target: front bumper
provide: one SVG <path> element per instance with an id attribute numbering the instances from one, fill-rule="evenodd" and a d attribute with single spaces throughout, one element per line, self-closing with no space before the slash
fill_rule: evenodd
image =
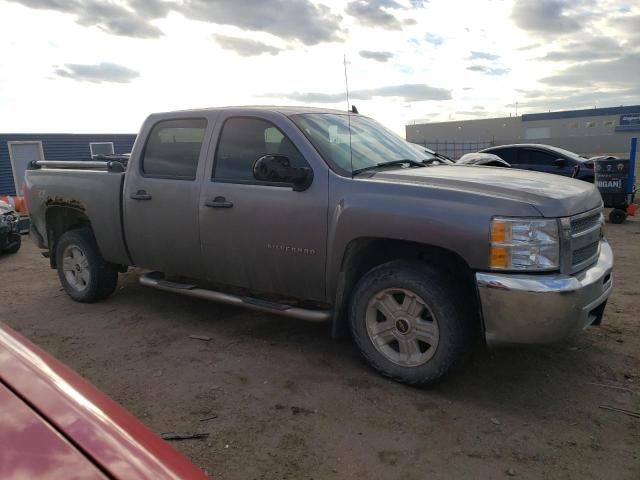
<path id="1" fill-rule="evenodd" d="M 490 346 L 505 344 L 533 344 L 550 343 L 564 339 L 580 332 L 590 325 L 601 321 L 605 305 L 613 286 L 613 256 L 611 248 L 607 242 L 602 240 L 598 261 L 575 275 L 555 274 L 541 274 L 537 275 L 476 273 L 476 280 L 484 320 L 486 341 Z"/>

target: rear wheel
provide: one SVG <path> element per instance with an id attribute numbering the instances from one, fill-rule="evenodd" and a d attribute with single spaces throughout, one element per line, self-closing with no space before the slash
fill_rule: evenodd
<path id="1" fill-rule="evenodd" d="M 377 267 L 366 274 L 359 282 L 351 299 L 350 326 L 355 341 L 366 360 L 382 374 L 404 383 L 419 385 L 427 384 L 436 380 L 463 361 L 471 345 L 473 328 L 459 291 L 447 275 L 433 267 L 401 261 L 395 261 Z"/>
<path id="2" fill-rule="evenodd" d="M 627 218 L 627 214 L 625 210 L 619 209 L 615 209 L 610 212 L 609 216 L 609 220 L 614 224 L 620 224 L 624 222 Z"/>
<path id="3" fill-rule="evenodd" d="M 60 237 L 56 247 L 56 262 L 58 274 L 62 285 L 69 296 L 73 299 L 80 302 L 94 302 L 106 298 L 116 289 L 118 275 L 117 266 L 108 262 L 100 255 L 95 239 L 91 230 L 87 228 L 83 228 L 66 232 Z"/>

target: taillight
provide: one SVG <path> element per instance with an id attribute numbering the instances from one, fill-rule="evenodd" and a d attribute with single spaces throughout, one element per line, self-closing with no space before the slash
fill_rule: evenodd
<path id="1" fill-rule="evenodd" d="M 27 188 L 26 183 L 23 183 L 21 189 L 22 200 L 22 204 L 21 206 L 23 211 L 20 213 L 24 213 L 26 215 L 30 214 L 29 213 L 28 200 L 28 192 Z"/>

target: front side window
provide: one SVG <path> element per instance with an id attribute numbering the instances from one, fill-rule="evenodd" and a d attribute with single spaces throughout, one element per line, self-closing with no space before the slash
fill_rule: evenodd
<path id="1" fill-rule="evenodd" d="M 215 160 L 215 167 L 213 177 L 217 179 L 245 182 L 254 182 L 253 167 L 256 160 L 265 155 L 283 155 L 289 158 L 290 165 L 294 167 L 307 166 L 306 161 L 288 137 L 272 123 L 262 119 L 254 118 L 230 118 L 224 124 L 221 134 Z"/>
<path id="2" fill-rule="evenodd" d="M 179 119 L 162 121 L 155 124 L 150 133 L 145 146 L 142 163 L 142 171 L 147 176 L 195 180 L 198 162 L 207 124 L 207 119 Z"/>
<path id="3" fill-rule="evenodd" d="M 525 156 L 525 163 L 536 166 L 553 166 L 557 157 L 545 152 L 534 150 L 526 150 L 522 152 Z"/>
<path id="4" fill-rule="evenodd" d="M 431 161 L 432 155 L 422 152 L 398 136 L 371 119 L 357 115 L 322 113 L 295 114 L 291 118 L 321 154 L 339 173 L 351 175 L 353 171 L 374 166 L 381 163 L 399 160 L 411 160 L 416 162 Z"/>

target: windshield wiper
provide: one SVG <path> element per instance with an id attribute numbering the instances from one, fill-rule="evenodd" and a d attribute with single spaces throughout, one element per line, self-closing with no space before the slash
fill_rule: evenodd
<path id="1" fill-rule="evenodd" d="M 414 160 L 406 159 L 401 159 L 379 163 L 378 164 L 353 170 L 353 175 L 356 175 L 366 171 L 374 170 L 380 168 L 395 166 L 404 165 L 406 164 L 410 166 L 421 167 L 426 167 L 425 164 Z"/>

